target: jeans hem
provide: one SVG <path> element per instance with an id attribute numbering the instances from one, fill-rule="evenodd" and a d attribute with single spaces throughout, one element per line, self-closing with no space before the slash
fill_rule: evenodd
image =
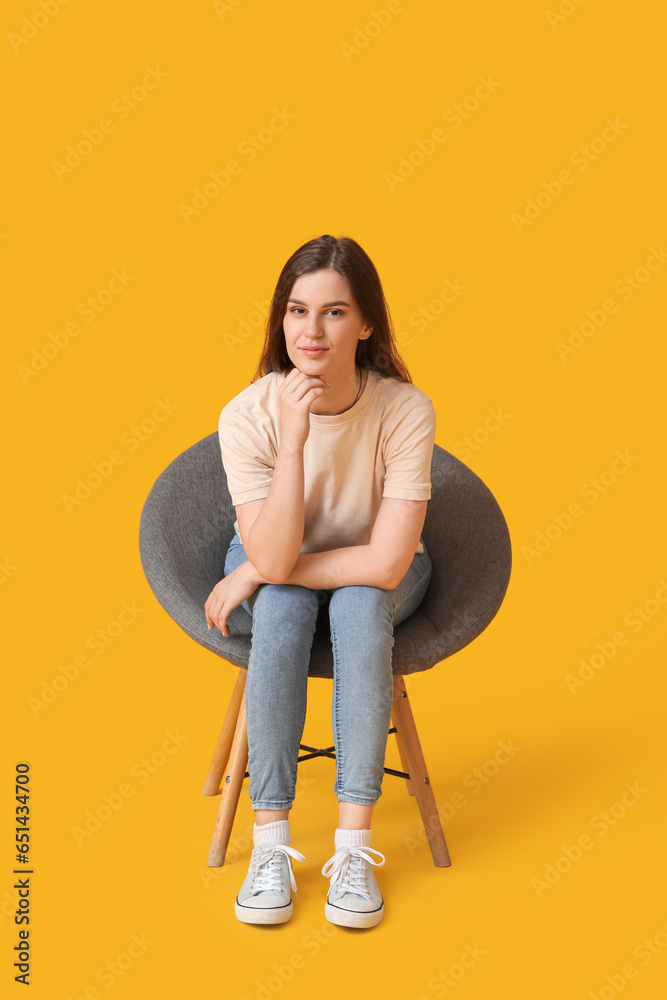
<path id="1" fill-rule="evenodd" d="M 338 802 L 348 802 L 363 806 L 375 806 L 379 799 L 372 800 L 359 797 L 354 797 L 344 793 L 338 796 Z"/>
<path id="2" fill-rule="evenodd" d="M 293 802 L 285 800 L 277 802 L 272 802 L 264 800 L 260 800 L 251 804 L 253 811 L 262 810 L 282 810 L 286 809 L 288 810 L 292 808 Z"/>

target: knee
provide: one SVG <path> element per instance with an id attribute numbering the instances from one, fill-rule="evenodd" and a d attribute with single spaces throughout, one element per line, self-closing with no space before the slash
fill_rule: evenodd
<path id="1" fill-rule="evenodd" d="M 256 596 L 253 608 L 253 618 L 279 617 L 283 621 L 295 626 L 300 622 L 306 620 L 310 622 L 316 616 L 319 605 L 316 592 L 304 587 L 285 584 L 263 584 L 255 592 Z"/>
<path id="2" fill-rule="evenodd" d="M 337 589 L 331 597 L 329 612 L 331 625 L 343 633 L 346 628 L 353 627 L 356 636 L 372 638 L 382 632 L 393 632 L 393 592 L 378 588 L 365 586 L 352 586 Z"/>

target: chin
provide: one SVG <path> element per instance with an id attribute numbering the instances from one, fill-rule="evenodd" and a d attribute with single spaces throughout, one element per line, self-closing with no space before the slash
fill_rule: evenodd
<path id="1" fill-rule="evenodd" d="M 311 365 L 317 366 L 318 372 L 324 372 L 328 367 L 328 351 L 327 354 L 312 358 L 305 354 L 299 353 L 298 359 L 294 363 L 299 369 L 303 369 Z"/>

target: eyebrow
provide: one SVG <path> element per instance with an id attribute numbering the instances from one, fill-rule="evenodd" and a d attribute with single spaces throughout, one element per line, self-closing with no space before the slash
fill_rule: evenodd
<path id="1" fill-rule="evenodd" d="M 338 301 L 325 303 L 322 306 L 326 308 L 340 305 L 349 307 L 349 303 L 342 300 Z M 294 298 L 290 298 L 288 301 L 304 306 L 306 305 L 306 303 Z"/>

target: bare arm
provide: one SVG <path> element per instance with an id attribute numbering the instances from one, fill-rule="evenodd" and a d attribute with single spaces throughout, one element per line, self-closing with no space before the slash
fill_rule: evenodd
<path id="1" fill-rule="evenodd" d="M 249 560 L 268 582 L 279 582 L 294 564 L 302 544 L 304 528 L 304 472 L 302 451 L 292 451 L 280 444 L 268 497 L 237 506 L 236 511 L 244 548 Z"/>
<path id="2" fill-rule="evenodd" d="M 387 590 L 396 589 L 411 564 L 424 523 L 427 501 L 402 500 L 384 497 L 372 531 L 371 542 L 367 545 L 351 546 L 315 553 L 300 554 L 285 583 L 304 586 L 314 590 L 327 589 L 349 586 L 372 586 Z M 274 582 L 263 577 L 249 558 L 217 584 L 205 604 L 206 619 L 210 630 L 216 624 L 224 636 L 230 635 L 227 619 L 230 612 L 262 584 Z M 268 497 L 237 506 L 236 510 L 239 527 L 244 537 L 256 521 Z"/>
<path id="3" fill-rule="evenodd" d="M 278 583 L 285 582 L 297 559 L 303 541 L 304 525 L 304 478 L 303 451 L 310 429 L 310 405 L 326 393 L 324 379 L 306 375 L 295 367 L 288 374 L 278 389 L 280 405 L 280 443 L 271 483 L 267 497 L 238 506 L 237 515 L 244 548 L 249 560 L 267 582 Z M 253 508 L 246 516 L 245 507 Z M 238 511 L 243 511 L 239 519 Z"/>
<path id="4" fill-rule="evenodd" d="M 348 586 L 371 586 L 389 590 L 394 589 L 400 582 L 410 566 L 416 550 L 426 516 L 427 501 L 404 500 L 384 497 L 374 524 L 370 544 L 346 547 L 315 553 L 302 553 L 298 557 L 285 583 L 305 586 L 311 589 L 327 589 Z"/>

